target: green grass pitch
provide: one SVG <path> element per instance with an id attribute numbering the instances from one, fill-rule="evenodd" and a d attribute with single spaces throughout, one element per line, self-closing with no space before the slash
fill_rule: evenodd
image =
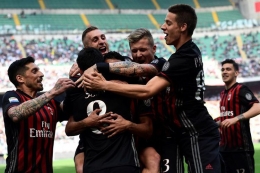
<path id="1" fill-rule="evenodd" d="M 68 159 L 64 160 L 56 160 L 53 162 L 54 172 L 55 173 L 74 173 L 75 171 L 73 159 Z M 255 147 L 255 173 L 260 173 L 260 143 L 254 145 Z M 4 172 L 5 165 L 0 165 L 0 171 L 1 173 Z"/>

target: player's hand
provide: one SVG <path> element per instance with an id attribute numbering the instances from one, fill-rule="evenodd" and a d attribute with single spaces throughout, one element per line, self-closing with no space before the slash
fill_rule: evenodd
<path id="1" fill-rule="evenodd" d="M 101 109 L 96 109 L 88 115 L 88 117 L 83 120 L 87 127 L 95 127 L 100 128 L 104 127 L 104 122 L 102 122 L 99 120 L 105 119 L 109 119 L 109 118 L 112 113 L 113 112 L 109 112 L 102 115 L 99 115 L 99 114 L 101 111 Z"/>
<path id="2" fill-rule="evenodd" d="M 69 74 L 70 77 L 73 77 L 80 76 L 80 70 L 77 63 L 75 62 L 70 69 Z"/>
<path id="3" fill-rule="evenodd" d="M 111 114 L 112 119 L 109 120 L 105 119 L 100 120 L 100 122 L 109 124 L 109 126 L 103 127 L 99 130 L 104 134 L 108 136 L 108 138 L 109 138 L 116 135 L 117 134 L 121 133 L 127 130 L 127 129 L 131 123 L 131 122 L 125 119 L 120 115 L 116 114 Z"/>
<path id="4" fill-rule="evenodd" d="M 62 78 L 58 79 L 58 80 L 53 88 L 54 89 L 52 89 L 46 93 L 50 94 L 54 94 L 52 95 L 56 96 L 62 93 L 68 89 L 71 88 L 75 87 L 75 81 L 74 83 L 71 79 L 66 78 Z"/>
<path id="5" fill-rule="evenodd" d="M 102 74 L 95 72 L 90 74 L 86 74 L 84 73 L 83 79 L 81 85 L 82 86 L 88 89 L 93 90 L 104 90 L 106 85 L 106 80 L 102 75 Z"/>
<path id="6" fill-rule="evenodd" d="M 237 117 L 236 117 L 229 119 L 225 119 L 225 120 L 221 122 L 220 126 L 223 128 L 227 128 L 237 123 L 239 120 Z"/>
<path id="7" fill-rule="evenodd" d="M 95 66 L 96 65 L 94 65 L 90 67 L 86 70 L 84 72 L 81 76 L 76 82 L 76 84 L 79 84 L 78 87 L 84 87 L 84 82 L 83 84 L 84 77 L 85 75 L 95 73 L 93 72 L 97 72 Z"/>

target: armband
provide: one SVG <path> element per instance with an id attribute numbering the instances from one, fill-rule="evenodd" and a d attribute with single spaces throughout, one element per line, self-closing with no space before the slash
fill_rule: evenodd
<path id="1" fill-rule="evenodd" d="M 101 62 L 102 63 L 96 63 L 96 65 L 98 72 L 103 73 L 109 73 L 109 63 L 105 63 Z"/>
<path id="2" fill-rule="evenodd" d="M 238 120 L 241 121 L 245 120 L 245 118 L 243 114 L 241 114 L 237 116 Z"/>

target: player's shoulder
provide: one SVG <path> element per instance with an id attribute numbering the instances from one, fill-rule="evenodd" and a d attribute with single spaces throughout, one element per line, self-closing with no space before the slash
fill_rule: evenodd
<path id="1" fill-rule="evenodd" d="M 14 96 L 19 97 L 19 96 L 15 90 L 9 90 L 5 92 L 3 96 L 3 98 L 13 97 Z"/>
<path id="2" fill-rule="evenodd" d="M 131 58 L 127 56 L 123 56 L 123 57 L 125 61 L 129 61 L 132 62 L 132 59 Z"/>

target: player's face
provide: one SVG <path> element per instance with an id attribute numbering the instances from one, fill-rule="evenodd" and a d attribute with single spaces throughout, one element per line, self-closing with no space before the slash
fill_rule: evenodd
<path id="1" fill-rule="evenodd" d="M 91 31 L 87 33 L 83 41 L 84 47 L 92 47 L 98 49 L 102 54 L 103 55 L 109 52 L 109 46 L 107 41 L 106 38 L 105 34 L 103 33 L 98 29 Z"/>
<path id="2" fill-rule="evenodd" d="M 154 56 L 156 49 L 156 45 L 152 46 L 149 44 L 149 40 L 147 38 L 143 38 L 138 41 L 138 42 L 130 44 L 131 56 L 132 54 L 133 61 L 142 64 L 147 64 L 151 62 L 154 58 Z"/>
<path id="3" fill-rule="evenodd" d="M 177 47 L 180 41 L 181 33 L 181 27 L 177 24 L 176 19 L 176 14 L 169 12 L 168 12 L 166 16 L 164 24 L 161 26 L 161 30 L 162 28 L 164 34 L 166 34 L 165 36 L 165 40 L 167 45 L 175 45 L 173 46 Z"/>
<path id="4" fill-rule="evenodd" d="M 236 82 L 236 78 L 238 75 L 238 71 L 236 71 L 233 65 L 234 64 L 229 63 L 225 63 L 225 65 L 224 63 L 221 69 L 222 77 L 223 82 L 227 84 L 230 84 Z"/>
<path id="5" fill-rule="evenodd" d="M 38 66 L 35 65 L 37 64 L 31 63 L 30 63 L 25 66 L 28 68 L 23 76 L 22 77 L 22 81 L 24 85 L 28 88 L 29 88 L 33 91 L 42 91 L 43 89 L 43 83 L 42 85 L 43 76 L 44 76 L 42 72 L 40 71 Z"/>

